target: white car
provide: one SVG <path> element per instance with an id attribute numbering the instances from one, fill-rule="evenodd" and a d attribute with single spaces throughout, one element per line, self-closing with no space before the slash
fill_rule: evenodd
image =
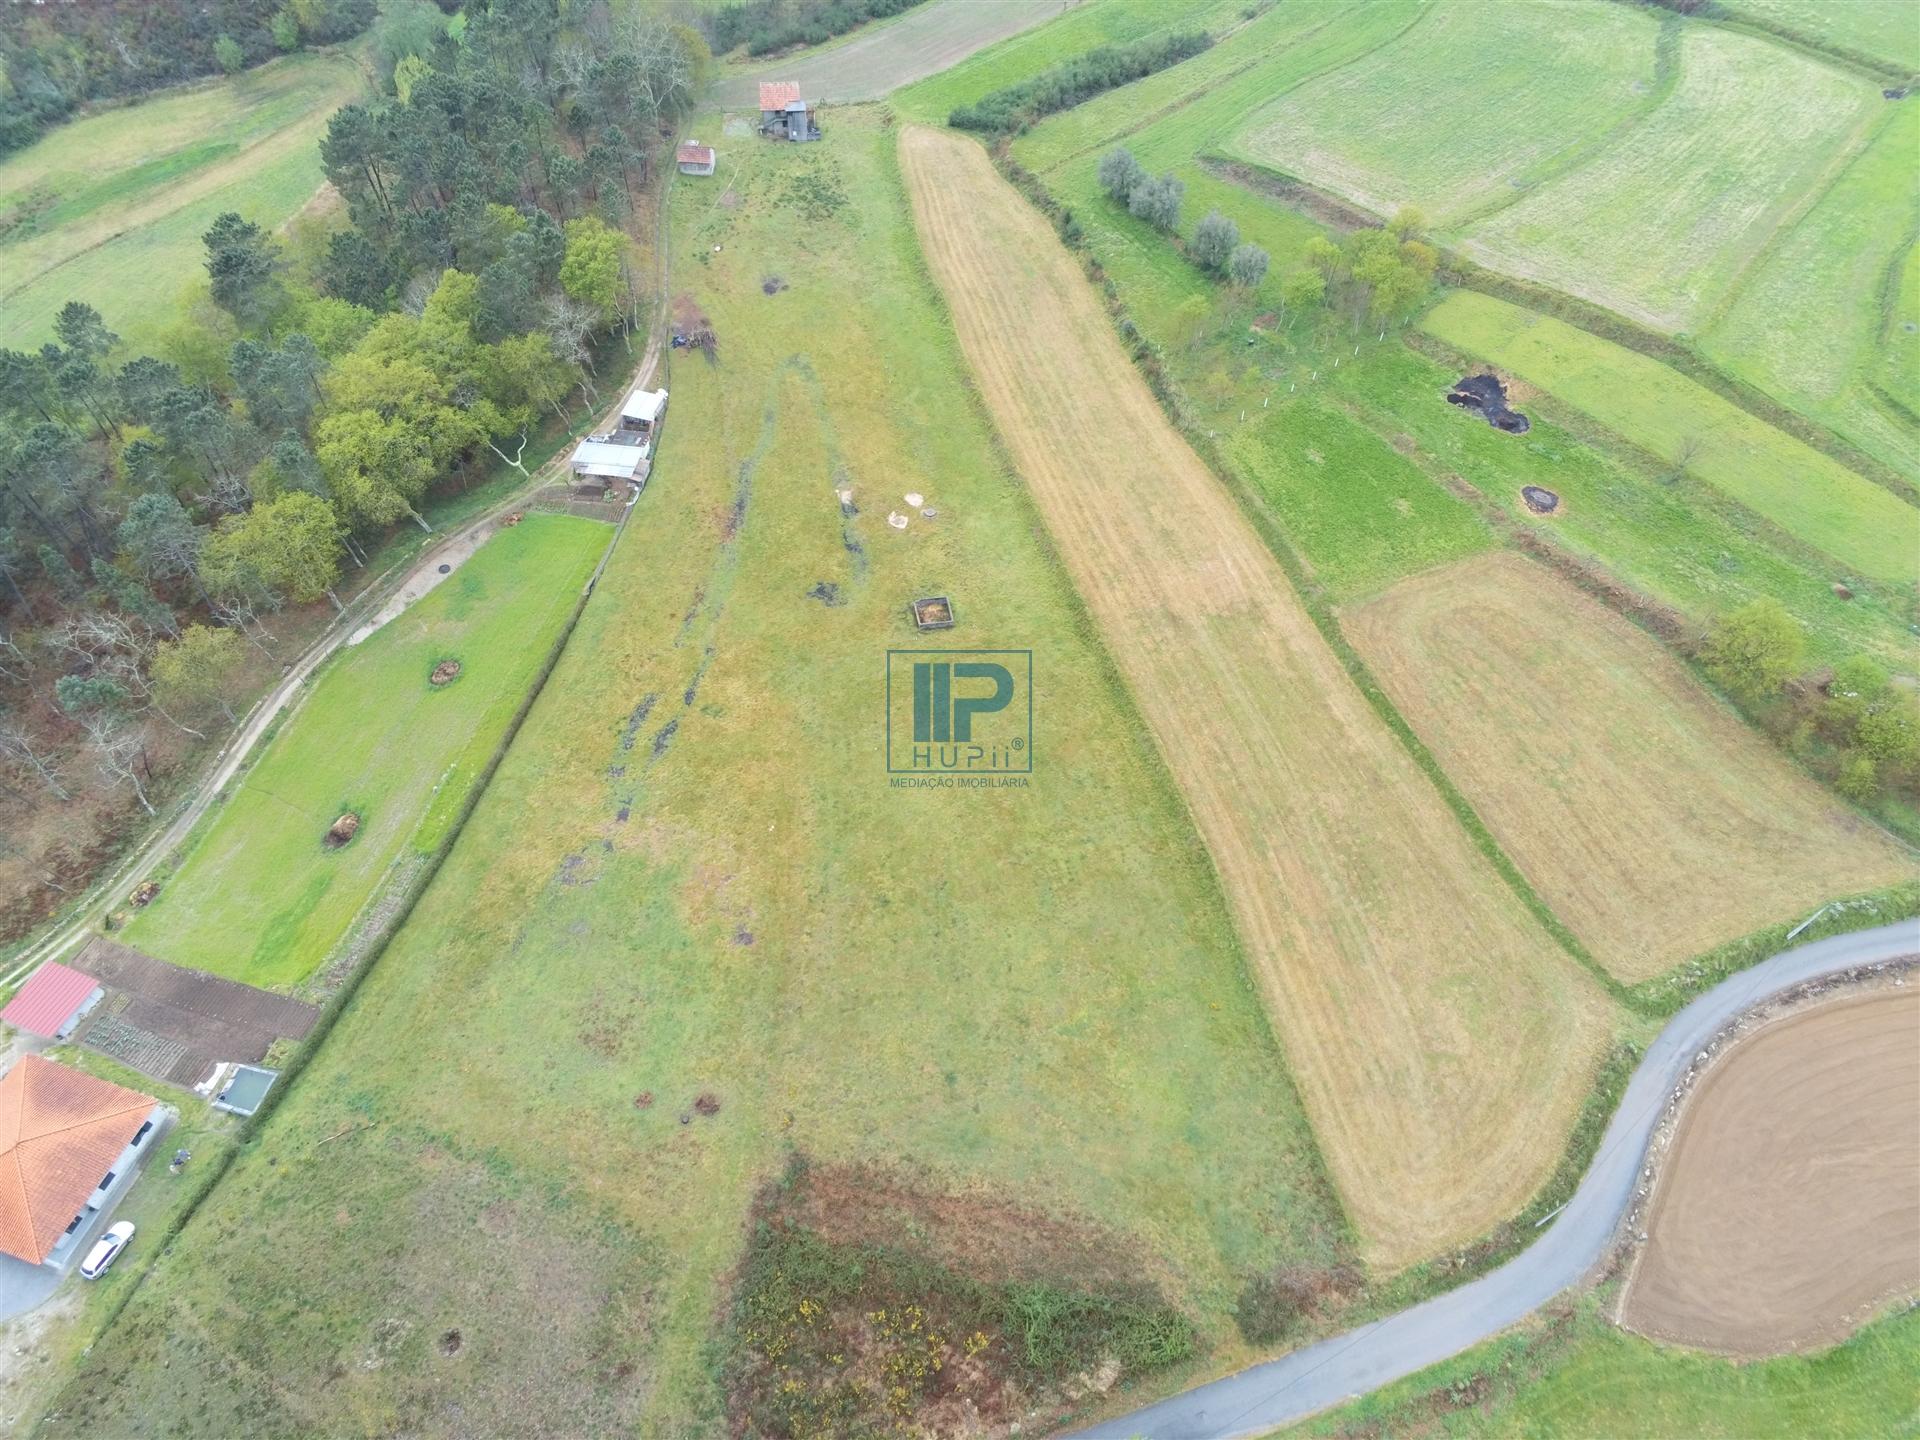
<path id="1" fill-rule="evenodd" d="M 127 1246 L 135 1232 L 135 1226 L 130 1222 L 118 1222 L 111 1226 L 92 1248 L 80 1268 L 80 1276 L 90 1280 L 99 1278 Z"/>

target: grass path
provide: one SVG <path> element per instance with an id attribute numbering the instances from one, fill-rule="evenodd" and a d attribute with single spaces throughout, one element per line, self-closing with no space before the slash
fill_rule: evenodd
<path id="1" fill-rule="evenodd" d="M 1523 1205 L 1556 1160 L 1608 1026 L 1598 988 L 1547 938 L 1469 842 L 1435 789 L 1369 708 L 1305 613 L 1282 572 L 1215 478 L 1166 423 L 1083 280 L 1044 223 L 996 173 L 979 145 L 916 127 L 903 133 L 902 154 L 925 248 L 999 428 L 1165 754 L 1217 865 L 1335 1178 L 1372 1259 L 1391 1268 L 1478 1234 Z"/>

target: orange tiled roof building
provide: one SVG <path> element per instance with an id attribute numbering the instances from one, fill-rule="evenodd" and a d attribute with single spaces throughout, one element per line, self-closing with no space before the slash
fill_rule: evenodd
<path id="1" fill-rule="evenodd" d="M 0 1251 L 38 1265 L 46 1260 L 107 1173 L 152 1115 L 157 1103 L 154 1098 L 30 1054 L 0 1078 Z"/>

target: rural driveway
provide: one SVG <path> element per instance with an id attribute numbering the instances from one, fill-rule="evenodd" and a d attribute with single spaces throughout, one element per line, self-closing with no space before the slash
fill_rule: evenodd
<path id="1" fill-rule="evenodd" d="M 1435 1364 L 1515 1324 L 1562 1291 L 1579 1283 L 1605 1256 L 1634 1195 L 1651 1134 L 1670 1095 L 1704 1046 L 1726 1023 L 1756 1004 L 1799 983 L 1920 952 L 1920 921 L 1911 920 L 1809 943 L 1787 950 L 1714 986 L 1677 1014 L 1659 1034 L 1635 1070 L 1595 1158 L 1572 1199 L 1544 1235 L 1526 1251 L 1494 1272 L 1434 1299 L 1278 1359 L 1195 1388 L 1145 1409 L 1077 1432 L 1078 1440 L 1217 1440 L 1263 1434 Z"/>

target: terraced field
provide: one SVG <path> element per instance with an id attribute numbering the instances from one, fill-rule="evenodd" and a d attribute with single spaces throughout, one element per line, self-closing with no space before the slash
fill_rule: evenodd
<path id="1" fill-rule="evenodd" d="M 1165 422 L 1082 277 L 1038 215 L 997 175 L 979 145 L 916 127 L 901 142 L 923 244 L 1000 431 L 1166 757 L 1218 867 L 1329 1165 L 1371 1260 L 1391 1269 L 1474 1235 L 1525 1204 L 1553 1164 L 1604 1037 L 1608 1014 L 1597 988 L 1547 937 L 1472 845 L 1436 791 L 1354 688 L 1269 553 L 1208 469 Z"/>
<path id="2" fill-rule="evenodd" d="M 1775 242 L 1744 282 L 1724 316 L 1701 339 L 1701 349 L 1723 368 L 1831 427 L 1870 454 L 1908 475 L 1920 475 L 1920 423 L 1897 407 L 1920 411 L 1920 373 L 1905 363 L 1917 359 L 1909 325 L 1920 327 L 1920 296 L 1901 286 L 1901 264 L 1920 232 L 1920 193 L 1914 184 L 1914 157 L 1920 154 L 1920 105 L 1904 104 L 1890 108 L 1876 136 L 1802 219 Z M 1884 366 L 1885 384 L 1897 405 L 1884 404 L 1870 388 Z M 1885 293 L 1888 306 L 1867 303 Z"/>
<path id="3" fill-rule="evenodd" d="M 1401 35 L 1351 64 L 1328 71 L 1253 114 L 1230 146 L 1235 152 L 1342 196 L 1383 218 L 1410 204 L 1443 229 L 1489 204 L 1505 203 L 1647 105 L 1656 83 L 1655 48 L 1660 25 L 1649 13 L 1596 0 L 1535 0 L 1521 4 L 1486 5 L 1441 0 Z"/>
<path id="4" fill-rule="evenodd" d="M 0 236 L 0 345 L 35 345 L 51 335 L 52 318 L 68 299 L 82 299 L 99 310 L 110 327 L 134 344 L 146 342 L 176 318 L 172 302 L 182 288 L 203 276 L 203 233 L 219 213 L 232 209 L 272 229 L 308 203 L 324 179 L 317 148 L 331 112 L 363 95 L 367 80 L 350 52 L 317 52 L 288 57 L 224 81 L 182 90 L 64 124 L 32 146 L 0 162 L 0 222 L 14 222 Z"/>
<path id="5" fill-rule="evenodd" d="M 1914 856 L 1802 775 L 1773 747 L 1715 699 L 1649 636 L 1537 563 L 1511 553 L 1480 557 L 1417 577 L 1342 615 L 1342 625 L 1394 701 L 1537 891 L 1610 973 L 1629 983 L 1649 978 L 1724 941 L 1803 914 L 1837 896 L 1897 883 L 1915 874 Z"/>
<path id="6" fill-rule="evenodd" d="M 612 532 L 606 524 L 563 516 L 534 515 L 489 540 L 446 581 L 369 639 L 335 658 L 224 804 L 210 815 L 177 872 L 125 931 L 126 942 L 158 957 L 255 985 L 286 988 L 305 979 L 341 938 L 403 848 L 426 853 L 439 843 L 519 705 Z M 322 840 L 337 817 L 350 811 L 361 818 L 350 844 L 331 850 Z M 429 675 L 443 659 L 457 659 L 462 667 L 454 683 L 435 688 Z"/>
<path id="7" fill-rule="evenodd" d="M 1681 32 L 1673 91 L 1639 123 L 1618 133 L 1600 153 L 1467 230 L 1460 241 L 1467 253 L 1484 263 L 1593 301 L 1659 330 L 1692 331 L 1712 316 L 1774 233 L 1843 165 L 1884 106 L 1878 87 L 1772 42 L 1712 26 L 1688 25 Z"/>
<path id="8" fill-rule="evenodd" d="M 1583 330 L 1482 294 L 1458 291 L 1423 318 L 1421 327 L 1454 348 L 1512 371 L 1613 431 L 1717 488 L 1795 537 L 1833 556 L 1841 568 L 1904 584 L 1915 579 L 1914 535 L 1920 512 L 1892 494 L 1662 364 Z"/>

